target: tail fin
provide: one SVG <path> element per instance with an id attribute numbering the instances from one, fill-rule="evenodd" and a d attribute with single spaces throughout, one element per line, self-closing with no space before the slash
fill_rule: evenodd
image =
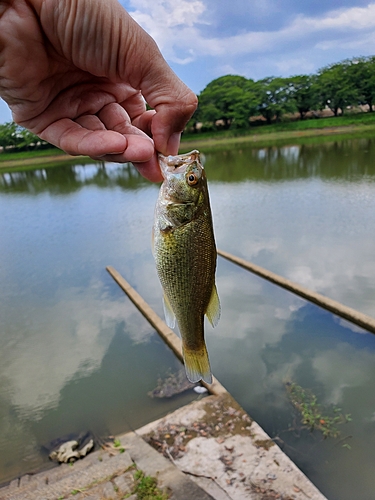
<path id="1" fill-rule="evenodd" d="M 209 360 L 207 351 L 205 345 L 199 350 L 193 350 L 183 347 L 183 354 L 185 366 L 186 374 L 190 382 L 195 383 L 201 380 L 209 384 L 213 383 L 212 382 L 212 378 Z"/>

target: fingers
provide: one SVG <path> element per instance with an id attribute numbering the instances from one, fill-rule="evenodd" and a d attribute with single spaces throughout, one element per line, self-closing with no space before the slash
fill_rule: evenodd
<path id="1" fill-rule="evenodd" d="M 180 137 L 187 123 L 193 114 L 197 106 L 197 96 L 186 87 L 186 92 L 183 96 L 179 96 L 175 101 L 170 101 L 170 94 L 165 101 L 155 107 L 156 113 L 152 120 L 151 127 L 152 135 L 156 149 L 165 155 L 174 155 L 178 153 L 180 141 Z"/>
<path id="2" fill-rule="evenodd" d="M 118 60 L 119 76 L 122 81 L 129 82 L 133 88 L 140 89 L 146 101 L 156 112 L 151 121 L 151 135 L 154 141 L 156 150 L 166 155 L 171 154 L 177 154 L 181 134 L 197 107 L 197 97 L 177 76 L 168 65 L 153 39 L 124 11 L 126 17 L 127 29 L 126 35 L 122 31 L 123 37 L 118 37 Z M 133 121 L 135 116 L 129 113 Z"/>
<path id="3" fill-rule="evenodd" d="M 124 162 L 128 161 L 141 162 L 149 161 L 152 157 L 154 153 L 154 146 L 152 140 L 145 135 L 140 135 L 128 134 L 124 135 L 116 131 L 99 128 L 97 120 L 86 117 L 82 117 L 78 120 L 87 125 L 90 121 L 90 126 L 94 126 L 95 130 L 91 130 L 69 119 L 61 119 L 48 126 L 40 135 L 41 138 L 55 145 L 71 155 L 86 155 L 96 159 L 100 157 L 103 158 L 110 154 L 113 161 L 120 161 Z"/>
<path id="4" fill-rule="evenodd" d="M 122 134 L 127 138 L 127 146 L 125 151 L 120 154 L 106 154 L 100 158 L 106 161 L 121 162 L 131 161 L 143 177 L 153 182 L 159 182 L 163 179 L 152 139 L 146 133 L 151 133 L 151 121 L 156 112 L 151 110 L 143 113 L 130 122 L 130 117 L 123 107 L 117 104 L 112 103 L 104 107 L 98 115 L 98 120 L 100 117 L 100 123 L 104 126 Z M 92 126 L 98 126 L 93 120 Z M 127 109 L 132 113 L 131 107 Z"/>
<path id="5" fill-rule="evenodd" d="M 97 130 L 105 130 L 105 127 L 102 121 L 95 115 L 83 115 L 75 120 L 75 122 L 82 126 L 82 127 L 92 131 Z"/>
<path id="6" fill-rule="evenodd" d="M 126 157 L 132 155 L 121 154 L 105 155 L 101 157 L 93 158 L 94 159 L 98 159 L 110 162 L 114 162 L 123 163 L 130 161 L 132 162 L 134 166 L 143 177 L 152 182 L 161 182 L 163 179 L 160 169 L 159 163 L 157 158 L 157 154 L 155 151 L 151 158 L 147 161 L 142 161 L 136 162 L 135 160 L 131 161 Z M 139 146 L 137 146 L 137 151 L 139 151 Z"/>
<path id="7" fill-rule="evenodd" d="M 151 159 L 146 162 L 136 163 L 132 162 L 141 175 L 152 182 L 159 182 L 163 181 L 163 176 L 162 176 L 156 152 L 155 152 Z"/>

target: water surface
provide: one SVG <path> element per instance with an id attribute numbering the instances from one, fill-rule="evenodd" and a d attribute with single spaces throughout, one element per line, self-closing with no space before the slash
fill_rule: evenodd
<path id="1" fill-rule="evenodd" d="M 113 265 L 162 316 L 161 293 L 150 248 L 151 228 L 158 187 L 141 179 L 130 165 L 95 164 L 1 174 L 0 181 L 0 341 L 0 482 L 43 465 L 47 459 L 42 446 L 58 436 L 89 429 L 101 435 L 120 433 L 145 423 L 194 398 L 190 393 L 170 401 L 151 399 L 146 393 L 155 387 L 158 377 L 179 368 L 179 363 L 106 272 L 105 265 Z M 213 371 L 244 408 L 252 415 L 330 499 L 369 499 L 375 486 L 372 468 L 375 460 L 375 337 L 321 309 L 219 258 L 217 280 L 223 315 L 216 330 L 207 325 L 207 340 Z M 367 314 L 375 316 L 375 216 L 375 142 L 370 140 L 350 140 L 312 145 L 295 145 L 261 149 L 241 148 L 207 154 L 206 163 L 218 246 Z M 289 380 L 315 392 L 321 405 L 337 405 L 352 416 L 352 421 L 340 427 L 340 438 L 323 440 L 321 433 L 302 430 L 284 389 Z"/>

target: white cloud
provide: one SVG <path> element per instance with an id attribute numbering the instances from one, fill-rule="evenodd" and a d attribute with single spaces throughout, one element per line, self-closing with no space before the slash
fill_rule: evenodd
<path id="1" fill-rule="evenodd" d="M 200 25 L 205 24 L 211 24 L 210 14 L 207 10 L 203 1 L 197 0 L 190 2 L 183 0 L 173 2 L 169 0 L 161 0 L 154 2 L 150 0 L 132 0 L 131 5 L 135 10 L 130 10 L 131 15 L 154 37 L 167 58 L 185 63 L 202 56 L 221 57 L 234 57 L 246 54 L 259 54 L 275 51 L 279 51 L 289 44 L 295 45 L 287 51 L 292 52 L 298 48 L 298 44 L 310 41 L 312 47 L 323 49 L 329 47 L 335 35 L 348 37 L 355 36 L 358 44 L 358 31 L 367 36 L 368 31 L 375 31 L 375 3 L 371 3 L 366 7 L 356 7 L 331 11 L 322 16 L 307 16 L 303 14 L 297 13 L 289 24 L 278 30 L 249 31 L 231 36 L 206 36 L 205 31 Z M 293 58 L 286 56 L 287 66 L 281 70 L 288 70 L 288 64 L 293 70 L 296 65 L 304 68 L 306 63 L 302 64 L 297 59 L 293 64 Z M 319 42 L 311 41 L 311 37 L 319 35 Z M 179 55 L 180 51 L 189 53 L 189 57 Z M 307 69 L 312 71 L 311 64 Z"/>
<path id="2" fill-rule="evenodd" d="M 24 312 L 17 327 L 19 332 L 17 339 L 13 339 L 16 345 L 5 341 L 5 346 L 0 353 L 0 376 L 6 380 L 10 386 L 11 403 L 16 406 L 19 410 L 36 419 L 43 415 L 46 409 L 58 406 L 61 391 L 68 381 L 78 375 L 87 376 L 99 368 L 116 331 L 116 326 L 122 321 L 136 325 L 132 330 L 132 341 L 137 342 L 144 341 L 152 335 L 153 331 L 146 322 L 140 320 L 140 314 L 128 300 L 111 300 L 102 290 L 102 283 L 92 282 L 83 295 L 82 290 L 67 289 L 61 292 L 53 306 L 38 304 L 43 321 L 42 327 L 32 332 L 28 342 L 20 341 L 23 331 L 27 328 L 28 310 L 36 305 L 32 303 L 24 305 Z"/>
<path id="3" fill-rule="evenodd" d="M 195 0 L 191 1 L 187 0 L 131 0 L 130 4 L 137 10 L 131 12 L 132 16 L 138 21 L 137 16 L 142 16 L 143 19 L 152 19 L 153 24 L 158 24 L 167 28 L 186 26 L 192 27 L 196 22 L 202 22 L 199 18 L 207 8 L 201 0 Z"/>
<path id="4" fill-rule="evenodd" d="M 296 23 L 301 22 L 302 26 L 306 27 L 310 27 L 311 30 L 318 31 L 328 29 L 340 29 L 361 30 L 375 27 L 375 3 L 371 3 L 364 7 L 355 7 L 347 9 L 342 9 L 329 12 L 323 17 L 319 18 L 311 18 L 300 16 L 297 18 Z"/>
<path id="5" fill-rule="evenodd" d="M 334 350 L 328 350 L 317 354 L 313 361 L 313 366 L 315 370 L 315 375 L 317 380 L 322 382 L 326 390 L 326 401 L 335 404 L 342 404 L 344 396 L 344 392 L 346 388 L 357 387 L 362 387 L 371 383 L 374 357 L 372 352 L 364 350 L 360 351 L 356 350 L 354 355 L 353 347 L 345 343 L 336 345 Z M 345 370 L 341 369 L 345 365 Z"/>
<path id="6" fill-rule="evenodd" d="M 195 25 L 207 22 L 201 17 L 207 8 L 201 0 L 187 1 L 189 0 L 131 0 L 130 5 L 136 9 L 129 12 L 135 20 L 154 38 L 166 58 L 179 64 L 186 64 L 193 61 L 196 57 L 194 50 L 194 44 L 190 42 L 192 38 L 197 39 L 201 39 Z"/>

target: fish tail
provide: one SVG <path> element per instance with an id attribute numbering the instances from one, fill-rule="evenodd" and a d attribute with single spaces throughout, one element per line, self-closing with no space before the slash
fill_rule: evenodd
<path id="1" fill-rule="evenodd" d="M 212 378 L 209 360 L 207 350 L 204 344 L 203 347 L 198 350 L 190 349 L 183 345 L 183 355 L 185 366 L 186 375 L 190 382 L 196 383 L 202 380 L 210 385 L 212 382 Z"/>

